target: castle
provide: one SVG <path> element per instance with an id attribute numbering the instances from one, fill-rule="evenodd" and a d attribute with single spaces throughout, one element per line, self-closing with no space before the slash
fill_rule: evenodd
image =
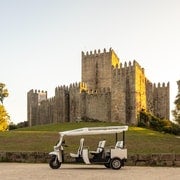
<path id="1" fill-rule="evenodd" d="M 146 77 L 143 68 L 135 61 L 122 64 L 113 49 L 110 48 L 108 52 L 105 48 L 102 53 L 100 50 L 92 52 L 92 51 L 86 53 L 82 52 L 82 78 L 80 83 L 75 83 L 68 86 L 59 86 L 55 88 L 55 96 L 51 98 L 47 98 L 47 91 L 31 90 L 27 93 L 27 115 L 29 126 L 52 123 L 71 122 L 75 122 L 81 120 L 97 120 L 105 122 L 118 122 L 124 124 L 137 125 L 139 112 L 142 110 L 149 112 L 160 118 L 169 119 L 169 113 L 170 109 L 169 100 L 169 81 L 167 84 L 163 83 L 153 84 Z"/>

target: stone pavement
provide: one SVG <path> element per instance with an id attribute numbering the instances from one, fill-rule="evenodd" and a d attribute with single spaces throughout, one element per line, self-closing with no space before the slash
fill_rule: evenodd
<path id="1" fill-rule="evenodd" d="M 60 168 L 55 170 L 49 167 L 48 163 L 5 163 L 1 162 L 0 165 L 0 179 L 5 180 L 77 180 L 112 180 L 116 179 L 135 180 L 180 180 L 180 167 L 157 167 L 127 166 L 123 167 L 119 170 L 106 169 L 103 165 L 88 165 L 66 164 L 62 164 Z"/>

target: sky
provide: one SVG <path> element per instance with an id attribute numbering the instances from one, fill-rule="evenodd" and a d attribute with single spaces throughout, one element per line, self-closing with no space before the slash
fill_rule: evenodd
<path id="1" fill-rule="evenodd" d="M 180 80 L 180 0 L 75 0 L 0 0 L 0 82 L 5 84 L 10 96 L 4 99 L 4 105 L 11 118 L 11 122 L 16 124 L 27 120 L 27 92 L 32 89 L 43 90 L 48 91 L 48 98 L 53 97 L 56 86 L 67 85 L 81 81 L 81 52 L 107 49 L 112 48 L 116 53 L 122 63 L 136 60 L 145 71 L 146 77 L 153 83 L 170 83 L 170 112 L 174 107 L 174 101 L 178 91 L 177 81 Z"/>

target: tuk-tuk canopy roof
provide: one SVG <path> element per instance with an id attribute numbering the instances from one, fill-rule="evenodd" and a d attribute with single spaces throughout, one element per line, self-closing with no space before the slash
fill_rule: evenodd
<path id="1" fill-rule="evenodd" d="M 84 135 L 88 135 L 103 134 L 107 134 L 120 133 L 124 131 L 127 131 L 128 130 L 128 126 L 109 126 L 105 127 L 87 127 L 71 130 L 67 131 L 59 132 L 60 136 L 71 136 Z"/>

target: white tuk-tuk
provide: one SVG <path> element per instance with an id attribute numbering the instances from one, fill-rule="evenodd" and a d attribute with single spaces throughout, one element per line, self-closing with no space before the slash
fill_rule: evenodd
<path id="1" fill-rule="evenodd" d="M 109 147 L 109 148 L 105 147 L 106 141 L 107 140 L 103 140 L 99 141 L 96 151 L 92 151 L 86 146 L 85 148 L 84 143 L 84 138 L 80 138 L 80 144 L 78 150 L 76 154 L 72 153 L 68 154 L 73 160 L 74 158 L 74 162 L 82 162 L 86 164 L 103 164 L 106 168 L 119 169 L 123 166 L 124 166 L 124 163 L 127 159 L 127 150 L 125 146 L 125 131 L 129 130 L 128 129 L 128 126 L 108 126 L 106 127 L 89 127 L 72 130 L 67 131 L 59 132 L 60 138 L 58 142 L 54 147 L 54 151 L 49 153 L 50 156 L 51 154 L 51 158 L 49 162 L 49 166 L 53 169 L 58 169 L 64 161 L 64 150 L 63 146 L 65 146 L 64 137 L 65 136 L 80 136 L 89 135 L 110 134 L 116 134 L 116 142 L 113 147 Z M 117 134 L 119 133 L 123 133 L 123 137 L 121 141 L 120 142 L 117 138 Z"/>

